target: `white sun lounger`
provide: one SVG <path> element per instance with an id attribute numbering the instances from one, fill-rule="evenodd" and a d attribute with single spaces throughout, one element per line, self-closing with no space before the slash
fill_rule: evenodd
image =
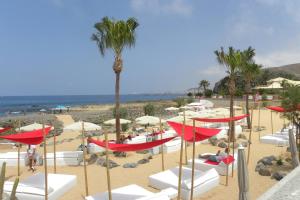
<path id="1" fill-rule="evenodd" d="M 42 173 L 37 173 L 20 182 L 17 188 L 17 192 L 16 195 L 19 200 L 43 200 L 45 199 L 44 174 Z M 73 187 L 76 185 L 76 176 L 72 175 L 58 174 L 48 174 L 48 199 L 50 200 L 54 200 L 58 199 L 62 196 Z M 4 192 L 12 193 L 11 192 L 13 186 L 13 182 L 5 182 L 4 188 Z"/>
<path id="2" fill-rule="evenodd" d="M 122 187 L 112 190 L 112 199 L 115 200 L 170 200 L 170 198 L 175 198 L 177 195 L 177 190 L 173 189 L 174 188 L 169 188 L 158 193 L 153 193 L 137 185 L 134 184 Z M 90 196 L 86 197 L 85 200 L 108 200 L 108 192 L 103 192 L 105 193 L 100 193 Z"/>
<path id="3" fill-rule="evenodd" d="M 17 166 L 18 164 L 18 152 L 7 152 L 5 153 L 0 153 L 0 164 L 1 166 L 3 162 L 6 162 L 6 165 L 9 166 Z M 27 152 L 20 152 L 20 166 L 25 166 L 26 160 Z"/>
<path id="4" fill-rule="evenodd" d="M 164 153 L 169 153 L 174 152 L 180 150 L 181 144 L 181 138 L 179 137 L 177 137 L 172 140 L 163 144 L 163 147 Z M 160 151 L 161 153 L 161 150 Z"/>
<path id="5" fill-rule="evenodd" d="M 206 163 L 204 162 L 208 159 L 196 158 L 195 159 L 195 169 L 202 171 L 206 171 L 211 169 L 215 169 L 218 173 L 220 175 L 225 176 L 227 173 L 227 166 L 225 163 L 221 162 L 217 165 L 214 165 Z M 231 174 L 232 172 L 232 166 L 234 170 L 235 169 L 237 168 L 237 154 L 235 154 L 233 163 L 228 166 L 228 174 Z M 188 166 L 191 167 L 192 165 L 192 159 L 188 160 Z M 211 153 L 205 153 L 201 155 L 214 155 Z"/>
<path id="6" fill-rule="evenodd" d="M 288 146 L 289 144 L 289 140 L 285 136 L 273 135 L 266 135 L 261 137 L 260 136 L 260 141 L 261 143 L 270 144 L 281 146 Z"/>
<path id="7" fill-rule="evenodd" d="M 132 140 L 126 139 L 124 143 L 129 144 L 133 144 L 146 143 L 147 141 L 147 137 L 144 135 L 138 135 L 140 136 L 136 136 L 131 139 Z"/>
<path id="8" fill-rule="evenodd" d="M 66 151 L 64 152 L 56 152 L 56 165 L 60 166 L 64 166 L 68 165 L 71 166 L 75 166 L 80 165 L 80 164 L 83 160 L 83 152 L 81 151 Z M 54 153 L 47 153 L 47 165 L 52 166 L 54 165 Z"/>
<path id="9" fill-rule="evenodd" d="M 211 169 L 205 172 L 197 170 L 195 170 L 194 187 L 194 197 L 198 197 L 202 194 L 206 192 L 219 185 L 219 175 L 215 169 Z M 148 177 L 149 185 L 154 188 L 162 190 L 167 188 L 172 187 L 177 190 L 178 185 L 178 181 L 179 167 L 177 167 L 152 175 Z M 190 198 L 191 186 L 191 180 L 192 168 L 182 167 L 182 177 L 181 194 L 181 198 L 185 200 L 189 199 Z"/>
<path id="10" fill-rule="evenodd" d="M 105 148 L 103 148 L 93 143 L 89 143 L 87 147 L 87 150 L 89 154 L 91 154 L 105 152 Z"/>

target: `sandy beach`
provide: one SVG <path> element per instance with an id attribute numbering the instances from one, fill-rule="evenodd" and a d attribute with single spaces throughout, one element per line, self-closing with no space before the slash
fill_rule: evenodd
<path id="1" fill-rule="evenodd" d="M 111 176 L 112 188 L 115 188 L 135 183 L 151 191 L 157 192 L 158 191 L 148 186 L 148 176 L 161 171 L 161 155 L 155 155 L 149 163 L 137 166 L 137 168 L 129 169 L 122 168 L 123 163 L 136 162 L 146 156 L 142 154 L 131 153 L 125 158 L 117 158 L 110 155 L 110 159 L 121 165 L 110 170 Z M 277 182 L 269 177 L 260 176 L 255 170 L 256 162 L 263 157 L 273 155 L 277 156 L 286 152 L 286 147 L 278 147 L 274 145 L 261 144 L 259 141 L 259 133 L 254 131 L 252 135 L 252 139 L 251 154 L 249 166 L 250 190 L 251 199 L 255 199 Z M 206 193 L 199 199 L 212 199 L 217 200 L 238 199 L 238 192 L 237 175 L 236 169 L 234 176 L 229 178 L 229 185 L 225 187 L 225 176 L 221 176 L 220 185 Z M 82 199 L 84 195 L 84 184 L 83 167 L 81 166 L 73 167 L 66 166 L 62 167 L 57 167 L 57 173 L 68 174 L 73 174 L 77 176 L 77 186 L 60 198 L 66 200 Z M 94 194 L 98 192 L 103 192 L 107 190 L 105 168 L 93 164 L 88 166 L 88 172 L 89 188 L 90 194 Z M 270 111 L 266 110 L 261 110 L 261 125 L 266 127 L 267 130 L 261 131 L 261 136 L 271 132 Z M 165 165 L 166 169 L 178 166 L 179 160 L 179 151 L 173 153 L 165 154 Z M 57 151 L 68 151 L 75 150 L 80 144 L 80 139 L 76 139 L 71 142 L 67 142 L 57 145 Z M 200 144 L 196 146 L 196 154 L 208 152 L 215 152 L 220 148 L 207 144 Z M 273 114 L 274 123 L 274 130 L 276 131 L 283 127 L 283 119 L 277 114 Z M 7 167 L 6 177 L 10 180 L 15 180 L 17 167 Z M 60 140 L 77 137 L 80 133 L 72 132 L 64 132 L 56 139 Z M 58 115 L 57 118 L 63 122 L 64 126 L 74 122 L 70 115 Z M 23 167 L 21 169 L 21 179 L 29 176 L 33 173 L 27 171 L 27 168 Z M 258 111 L 254 110 L 253 124 L 255 127 L 258 123 Z M 191 158 L 192 154 L 192 147 L 188 146 L 188 158 Z M 48 152 L 53 152 L 53 145 L 48 145 Z M 37 172 L 44 172 L 44 167 L 38 167 Z M 49 173 L 53 172 L 53 167 L 48 168 Z M 42 153 L 43 152 L 42 148 L 38 148 L 38 152 Z M 10 149 L 3 149 L 0 151 L 13 151 Z M 244 133 L 248 138 L 249 131 Z M 110 134 L 110 138 L 115 135 Z M 52 139 L 48 139 L 49 143 Z M 25 151 L 24 146 L 22 151 Z"/>

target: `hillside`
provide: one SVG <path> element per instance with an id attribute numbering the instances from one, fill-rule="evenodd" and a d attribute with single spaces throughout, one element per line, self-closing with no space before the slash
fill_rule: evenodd
<path id="1" fill-rule="evenodd" d="M 285 72 L 287 73 L 296 75 L 299 79 L 300 77 L 300 63 L 297 63 L 295 64 L 286 65 L 278 67 L 265 68 L 271 71 L 272 72 Z"/>

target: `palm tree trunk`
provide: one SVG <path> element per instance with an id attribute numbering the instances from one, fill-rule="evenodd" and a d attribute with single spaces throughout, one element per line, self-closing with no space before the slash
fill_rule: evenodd
<path id="1" fill-rule="evenodd" d="M 120 141 L 121 128 L 120 125 L 120 89 L 120 75 L 122 70 L 123 64 L 121 57 L 121 55 L 116 55 L 113 67 L 113 69 L 116 75 L 115 90 L 115 107 L 116 129 L 116 138 L 117 142 Z"/>
<path id="2" fill-rule="evenodd" d="M 251 92 L 251 85 L 250 81 L 247 81 L 246 84 L 246 114 L 248 115 L 247 118 L 247 128 L 250 129 L 251 127 L 250 115 L 249 108 L 249 95 Z"/>
<path id="3" fill-rule="evenodd" d="M 234 100 L 235 86 L 235 82 L 233 78 L 231 78 L 230 81 L 230 92 L 229 90 L 230 94 L 230 116 L 231 118 L 234 117 L 234 112 L 233 108 L 234 104 Z M 232 141 L 232 143 L 235 139 L 235 125 L 234 121 L 231 121 L 230 124 L 230 141 Z"/>
<path id="4" fill-rule="evenodd" d="M 118 71 L 116 74 L 115 92 L 115 111 L 116 127 L 116 140 L 119 141 L 121 132 L 120 125 L 120 94 L 119 96 L 120 88 L 120 74 Z"/>

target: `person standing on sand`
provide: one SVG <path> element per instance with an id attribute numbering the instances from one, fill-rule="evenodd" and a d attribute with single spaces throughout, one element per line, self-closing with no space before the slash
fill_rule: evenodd
<path id="1" fill-rule="evenodd" d="M 36 169 L 34 168 L 36 164 L 36 145 L 28 145 L 27 154 L 29 162 L 29 170 L 32 170 L 33 173 Z"/>

